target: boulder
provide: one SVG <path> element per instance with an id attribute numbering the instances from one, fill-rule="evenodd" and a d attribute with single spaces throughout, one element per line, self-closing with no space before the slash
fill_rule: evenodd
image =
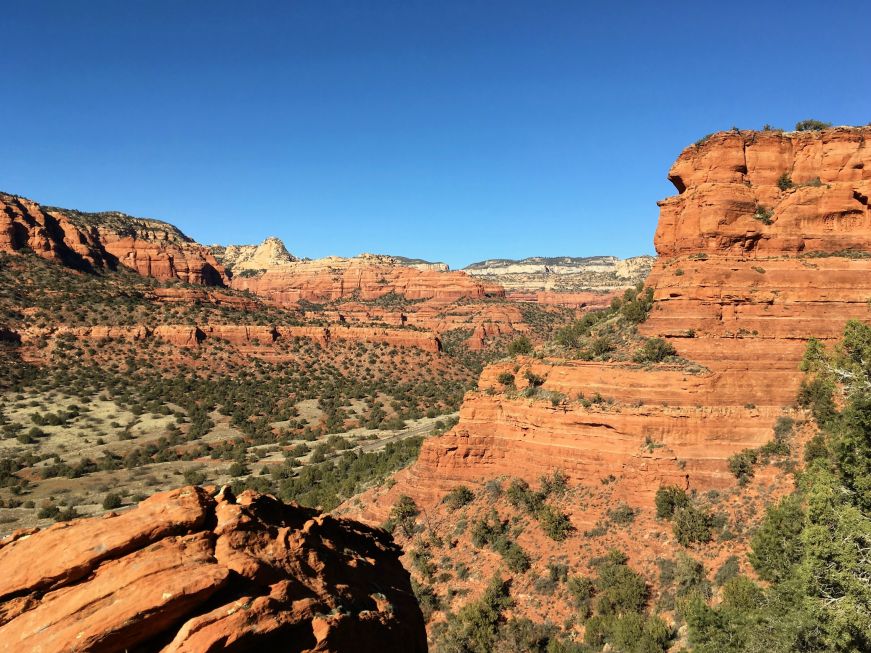
<path id="1" fill-rule="evenodd" d="M 302 651 L 427 651 L 424 623 L 406 572 L 398 561 L 400 551 L 386 532 L 248 491 L 236 498 L 227 488 L 215 496 L 200 487 L 187 487 L 153 496 L 127 512 L 63 523 L 45 529 L 16 533 L 0 542 L 0 651 L 97 651 L 101 652 L 150 651 L 201 653 L 223 650 Z"/>

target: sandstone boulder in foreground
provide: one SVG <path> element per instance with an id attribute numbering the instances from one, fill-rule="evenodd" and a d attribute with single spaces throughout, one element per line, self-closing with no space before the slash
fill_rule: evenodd
<path id="1" fill-rule="evenodd" d="M 198 653 L 209 651 L 426 651 L 424 623 L 406 572 L 398 562 L 399 550 L 385 532 L 247 491 L 236 497 L 226 490 L 214 497 L 200 487 L 187 487 L 153 496 L 128 512 L 58 524 L 41 531 L 18 532 L 0 542 L 0 652 L 147 651 Z"/>

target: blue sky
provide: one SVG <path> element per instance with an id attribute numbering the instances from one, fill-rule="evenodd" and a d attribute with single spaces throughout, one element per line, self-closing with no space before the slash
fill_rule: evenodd
<path id="1" fill-rule="evenodd" d="M 3 131 L 0 188 L 46 203 L 88 210 L 117 210 L 171 221 L 200 242 L 253 243 L 277 234 L 295 254 L 310 257 L 380 252 L 448 261 L 454 267 L 493 257 L 651 253 L 659 200 L 675 192 L 664 177 L 680 150 L 706 133 L 732 127 L 790 126 L 805 117 L 852 125 L 871 122 L 871 4 L 867 0 L 835 2 L 571 2 L 451 1 L 339 2 L 57 1 L 4 2 L 4 42 L 0 65 L 5 94 L 0 109 Z"/>

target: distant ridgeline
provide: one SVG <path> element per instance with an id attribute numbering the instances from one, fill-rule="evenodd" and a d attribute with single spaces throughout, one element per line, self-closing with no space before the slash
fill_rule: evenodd
<path id="1" fill-rule="evenodd" d="M 592 257 L 532 257 L 519 260 L 505 259 L 491 259 L 471 264 L 464 269 L 468 274 L 502 284 L 507 290 L 520 291 L 554 290 L 566 292 L 589 290 L 610 290 L 632 286 L 646 278 L 655 260 L 653 256 L 641 256 L 623 259 L 611 256 L 596 256 Z"/>

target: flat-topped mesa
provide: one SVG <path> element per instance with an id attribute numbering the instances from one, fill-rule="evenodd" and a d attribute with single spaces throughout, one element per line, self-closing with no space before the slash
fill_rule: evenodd
<path id="1" fill-rule="evenodd" d="M 161 651 L 165 653 L 203 653 L 220 650 L 371 651 L 426 651 L 425 626 L 407 574 L 398 560 L 400 551 L 385 532 L 247 491 L 235 497 L 227 488 L 216 494 L 194 486 L 153 495 L 131 510 L 15 533 L 0 542 L 0 652 L 41 651 Z"/>
<path id="2" fill-rule="evenodd" d="M 446 263 L 437 261 L 432 261 L 416 258 L 411 258 L 402 256 L 386 255 L 380 255 L 362 254 L 361 257 L 371 256 L 384 259 L 385 258 L 392 264 L 398 264 L 424 271 L 433 271 L 446 272 L 450 271 L 450 267 Z"/>
<path id="3" fill-rule="evenodd" d="M 648 275 L 655 259 L 651 256 L 640 256 L 624 259 L 612 256 L 564 257 L 533 257 L 520 260 L 502 259 L 493 259 L 470 264 L 463 271 L 482 280 L 500 284 L 508 291 L 514 294 L 543 292 L 549 294 L 570 294 L 593 290 L 605 292 L 634 286 Z"/>
<path id="4" fill-rule="evenodd" d="M 227 280 L 223 269 L 208 249 L 196 243 L 170 224 L 156 220 L 132 217 L 118 212 L 89 213 L 41 205 L 25 198 L 0 192 L 0 252 L 14 253 L 26 248 L 43 257 L 79 270 L 116 269 L 120 264 L 143 275 L 163 280 L 178 279 L 187 283 L 214 286 L 225 285 Z"/>
<path id="5" fill-rule="evenodd" d="M 838 339 L 848 319 L 871 320 L 871 216 L 867 202 L 871 181 L 871 128 L 837 128 L 809 133 L 725 132 L 683 152 L 669 174 L 681 194 L 663 201 L 656 241 L 659 257 L 646 283 L 655 290 L 653 308 L 638 329 L 643 336 L 667 338 L 681 357 L 697 365 L 521 359 L 492 364 L 482 372 L 478 390 L 466 394 L 458 425 L 444 436 L 425 440 L 419 460 L 384 497 L 363 502 L 365 517 L 382 519 L 395 497 L 405 492 L 428 507 L 456 483 L 482 481 L 504 473 L 531 481 L 560 467 L 572 482 L 597 486 L 602 478 L 615 478 L 615 496 L 649 510 L 655 490 L 664 482 L 700 490 L 731 487 L 736 482 L 728 467 L 728 457 L 746 448 L 759 447 L 772 439 L 772 427 L 780 415 L 801 416 L 793 408 L 801 378 L 799 363 L 809 338 Z M 506 391 L 505 377 L 523 389 L 527 371 L 541 383 L 542 399 Z"/>
<path id="6" fill-rule="evenodd" d="M 478 281 L 462 272 L 449 272 L 411 267 L 386 257 L 373 255 L 351 258 L 330 257 L 311 261 L 299 261 L 269 269 L 259 276 L 236 276 L 231 284 L 234 288 L 251 291 L 276 305 L 285 306 L 296 306 L 302 301 L 321 303 L 353 298 L 363 301 L 372 301 L 388 295 L 397 295 L 409 300 L 435 299 L 448 302 L 463 299 L 478 299 L 494 296 L 504 296 L 504 288 Z"/>

